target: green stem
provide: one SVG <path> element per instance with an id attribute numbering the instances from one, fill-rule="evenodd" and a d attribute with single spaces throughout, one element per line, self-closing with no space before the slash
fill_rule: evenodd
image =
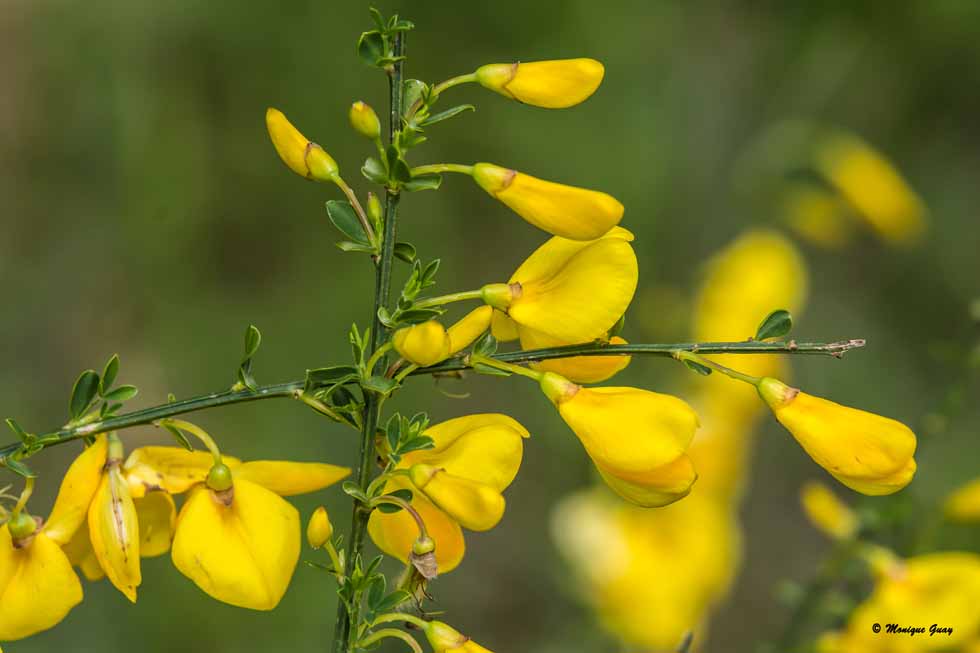
<path id="1" fill-rule="evenodd" d="M 414 303 L 414 308 L 424 308 L 443 305 L 449 303 L 478 299 L 482 299 L 482 288 L 476 290 L 464 291 L 423 299 Z"/>
<path id="2" fill-rule="evenodd" d="M 366 649 L 372 644 L 386 638 L 394 638 L 399 639 L 408 644 L 414 653 L 423 653 L 423 650 L 414 637 L 403 631 L 391 628 L 375 631 L 358 642 L 358 646 Z"/>
<path id="3" fill-rule="evenodd" d="M 191 434 L 201 441 L 210 452 L 213 458 L 215 465 L 222 465 L 222 459 L 220 451 L 214 439 L 205 431 L 196 425 L 184 420 L 170 418 L 159 420 L 156 424 L 160 426 L 169 426 Z"/>
<path id="4" fill-rule="evenodd" d="M 410 170 L 413 177 L 421 175 L 448 172 L 453 172 L 472 176 L 473 172 L 473 166 L 469 165 L 445 163 L 438 164 L 429 164 L 415 167 Z"/>
<path id="5" fill-rule="evenodd" d="M 377 616 L 372 622 L 372 626 L 388 623 L 404 622 L 409 623 L 423 630 L 428 627 L 428 622 L 417 616 L 406 613 L 386 613 Z"/>
<path id="6" fill-rule="evenodd" d="M 360 221 L 370 244 L 374 247 L 378 247 L 377 238 L 369 220 L 354 191 L 338 174 L 333 181 L 343 192 L 348 199 Z"/>
<path id="7" fill-rule="evenodd" d="M 690 351 L 679 350 L 674 353 L 674 358 L 680 361 L 689 361 L 709 368 L 719 372 L 731 378 L 745 382 L 757 387 L 763 378 L 749 375 L 727 367 Z"/>
<path id="8" fill-rule="evenodd" d="M 371 510 L 375 509 L 378 505 L 385 504 L 397 506 L 406 511 L 415 521 L 419 532 L 419 539 L 424 539 L 428 538 L 427 530 L 424 521 L 418 511 L 413 508 L 410 503 L 396 496 L 390 495 L 382 495 L 371 500 L 368 507 Z"/>
<path id="9" fill-rule="evenodd" d="M 539 381 L 543 375 L 543 373 L 518 365 L 507 363 L 490 357 L 474 354 L 469 357 L 471 366 L 478 364 L 482 364 L 491 367 L 516 374 Z"/>
<path id="10" fill-rule="evenodd" d="M 392 349 L 393 343 L 389 341 L 377 349 L 371 356 L 365 365 L 365 368 L 373 373 L 377 363 L 386 353 Z"/>
<path id="11" fill-rule="evenodd" d="M 386 199 L 382 247 L 376 270 L 376 283 L 373 310 L 373 324 L 371 342 L 371 352 L 372 358 L 379 348 L 386 331 L 378 316 L 379 309 L 388 305 L 396 232 L 397 210 L 400 197 L 396 189 L 386 188 Z M 380 417 L 382 399 L 375 393 L 366 391 L 359 464 L 357 470 L 357 485 L 365 491 L 371 482 L 371 467 L 375 457 L 374 440 Z M 394 38 L 393 51 L 396 61 L 389 69 L 389 143 L 395 143 L 401 126 L 402 76 L 405 33 L 400 31 Z M 342 600 L 338 605 L 333 647 L 334 653 L 349 653 L 356 648 L 360 615 L 359 596 L 347 607 Z M 352 566 L 362 550 L 369 512 L 355 503 L 353 511 L 351 532 L 348 542 L 346 559 Z M 375 362 L 376 367 L 385 367 L 385 358 L 384 354 Z"/>
<path id="12" fill-rule="evenodd" d="M 458 85 L 477 81 L 476 73 L 474 72 L 453 77 L 435 85 L 432 90 L 433 95 L 437 95 L 450 88 Z M 413 118 L 422 104 L 422 99 L 418 98 L 407 113 L 408 120 Z"/>

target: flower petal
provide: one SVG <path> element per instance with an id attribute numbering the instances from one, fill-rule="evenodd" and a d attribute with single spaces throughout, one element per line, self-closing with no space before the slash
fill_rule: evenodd
<path id="1" fill-rule="evenodd" d="M 313 492 L 333 484 L 347 477 L 352 472 L 349 468 L 316 462 L 264 461 L 249 461 L 234 470 L 234 478 L 246 480 L 259 485 L 281 496 L 291 496 Z"/>
<path id="2" fill-rule="evenodd" d="M 494 309 L 491 320 L 491 334 L 500 342 L 508 342 L 518 339 L 519 333 L 517 324 L 504 312 Z"/>
<path id="3" fill-rule="evenodd" d="M 123 467 L 123 473 L 130 486 L 131 495 L 138 499 L 151 490 L 164 490 L 171 494 L 178 494 L 186 491 L 196 484 L 203 482 L 214 463 L 212 455 L 204 451 L 191 451 L 178 447 L 150 446 L 132 450 Z M 222 456 L 223 462 L 233 470 L 241 464 L 241 460 L 228 456 Z"/>
<path id="4" fill-rule="evenodd" d="M 201 485 L 193 489 L 179 515 L 171 554 L 175 566 L 211 597 L 235 606 L 259 610 L 271 610 L 277 605 L 288 587 L 300 554 L 300 519 L 295 508 L 273 492 L 247 480 L 235 479 L 233 504 L 226 506 L 215 499 L 209 489 Z"/>
<path id="5" fill-rule="evenodd" d="M 99 435 L 93 444 L 85 449 L 75 460 L 69 468 L 62 482 L 55 504 L 45 525 L 44 531 L 51 540 L 61 545 L 67 544 L 85 520 L 91 501 L 101 481 L 103 468 L 107 459 L 107 436 Z"/>
<path id="6" fill-rule="evenodd" d="M 625 474 L 617 475 L 603 469 L 601 465 L 597 464 L 597 469 L 607 485 L 623 498 L 637 505 L 648 508 L 665 506 L 687 496 L 697 478 L 697 474 L 689 456 L 683 454 L 671 463 L 642 474 Z"/>
<path id="7" fill-rule="evenodd" d="M 134 500 L 139 526 L 140 545 L 139 550 L 141 557 L 146 558 L 162 555 L 169 551 L 173 537 L 176 519 L 176 509 L 174 501 L 170 494 L 162 491 L 149 492 L 143 497 Z"/>
<path id="8" fill-rule="evenodd" d="M 575 383 L 593 384 L 607 380 L 629 365 L 632 356 L 615 354 L 603 356 L 579 356 L 548 360 L 531 363 L 532 369 L 554 372 Z M 528 328 L 520 329 L 521 349 L 527 350 L 560 346 L 580 343 L 567 343 L 552 338 Z M 622 337 L 615 336 L 609 339 L 609 344 L 628 344 Z"/>
<path id="9" fill-rule="evenodd" d="M 118 465 L 114 465 L 104 474 L 88 513 L 88 528 L 92 549 L 111 583 L 131 601 L 135 603 L 137 598 L 137 589 L 141 582 L 139 525 L 134 502 L 129 493 L 129 487 L 123 478 Z"/>

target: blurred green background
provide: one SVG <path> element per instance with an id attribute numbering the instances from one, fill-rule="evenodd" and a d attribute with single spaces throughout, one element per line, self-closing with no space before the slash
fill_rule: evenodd
<path id="1" fill-rule="evenodd" d="M 274 104 L 331 153 L 360 193 L 369 188 L 356 172 L 370 148 L 349 129 L 346 116 L 351 102 L 362 98 L 383 113 L 387 81 L 354 55 L 356 37 L 371 26 L 365 2 L 4 0 L 0 25 L 0 202 L 0 348 L 0 412 L 39 432 L 64 422 L 68 394 L 78 372 L 121 354 L 121 381 L 141 387 L 134 407 L 223 388 L 233 383 L 244 327 L 254 322 L 265 336 L 255 369 L 260 383 L 299 378 L 305 369 L 346 360 L 349 323 L 368 323 L 373 276 L 368 261 L 339 252 L 321 203 L 337 192 L 299 180 L 279 163 L 264 131 L 264 110 Z M 619 2 L 497 0 L 491 3 L 376 3 L 386 13 L 399 11 L 418 25 L 409 37 L 407 75 L 435 82 L 489 62 L 591 56 L 606 64 L 606 80 L 592 100 L 565 112 L 523 107 L 472 85 L 453 91 L 445 104 L 473 101 L 479 110 L 431 129 L 431 143 L 413 155 L 413 163 L 489 160 L 550 179 L 606 190 L 624 202 L 640 261 L 642 281 L 624 334 L 631 340 L 667 341 L 687 338 L 689 299 L 704 259 L 749 225 L 779 221 L 776 211 L 748 204 L 732 190 L 733 167 L 761 130 L 781 119 L 802 116 L 858 132 L 895 162 L 931 209 L 931 228 L 919 247 L 894 251 L 869 238 L 839 253 L 802 246 L 811 268 L 811 300 L 794 333 L 803 340 L 866 337 L 870 346 L 846 358 L 795 360 L 796 378 L 808 391 L 904 420 L 920 433 L 919 475 L 907 493 L 928 503 L 980 470 L 976 437 L 980 411 L 974 386 L 962 385 L 965 356 L 977 331 L 968 306 L 980 293 L 980 131 L 980 4 L 961 0 L 926 0 L 902 3 Z M 474 378 L 445 388 L 471 397 L 449 399 L 424 380 L 398 398 L 396 407 L 424 407 L 436 421 L 470 412 L 506 410 L 533 432 L 503 523 L 492 532 L 468 536 L 467 561 L 432 588 L 452 622 L 495 651 L 614 651 L 575 596 L 544 519 L 558 498 L 593 481 L 591 463 L 545 400 L 519 379 Z M 139 604 L 131 605 L 107 583 L 85 584 L 86 600 L 57 628 L 8 647 L 10 651 L 323 651 L 329 643 L 334 613 L 333 583 L 324 575 L 301 565 L 281 606 L 271 614 L 239 610 L 209 600 L 163 558 L 146 561 Z M 707 651 L 740 651 L 777 630 L 786 616 L 772 596 L 780 578 L 806 579 L 827 545 L 803 519 L 796 500 L 801 480 L 824 476 L 787 434 L 769 419 L 762 434 L 744 512 L 747 559 L 735 590 L 714 621 Z M 502 280 L 544 237 L 462 177 L 449 176 L 440 192 L 406 196 L 400 232 L 427 258 L 442 256 L 441 288 L 450 291 Z M 291 401 L 236 406 L 193 416 L 237 457 L 280 457 L 351 464 L 356 438 Z M 637 359 L 617 381 L 659 389 L 677 388 L 684 377 L 669 360 Z M 50 505 L 59 477 L 77 448 L 70 444 L 31 461 L 42 475 L 34 511 Z M 346 531 L 350 508 L 338 488 L 295 500 L 305 515 L 322 502 Z M 147 427 L 126 434 L 129 446 L 163 439 Z"/>

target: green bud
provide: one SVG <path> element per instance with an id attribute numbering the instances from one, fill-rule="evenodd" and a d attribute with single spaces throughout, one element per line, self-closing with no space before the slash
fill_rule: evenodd
<path id="1" fill-rule="evenodd" d="M 206 483 L 209 488 L 217 492 L 223 492 L 232 488 L 233 484 L 232 472 L 228 466 L 222 463 L 214 465 L 210 470 L 206 478 Z"/>
<path id="2" fill-rule="evenodd" d="M 377 115 L 371 107 L 362 101 L 358 101 L 352 105 L 349 114 L 350 122 L 355 131 L 372 141 L 377 140 L 380 136 L 380 122 Z"/>
<path id="3" fill-rule="evenodd" d="M 30 515 L 25 511 L 23 511 L 11 517 L 8 523 L 8 527 L 11 538 L 15 541 L 22 540 L 31 536 L 36 532 L 38 525 L 34 517 Z"/>

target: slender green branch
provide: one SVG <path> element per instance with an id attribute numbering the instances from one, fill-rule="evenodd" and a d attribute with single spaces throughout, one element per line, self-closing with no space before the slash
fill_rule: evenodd
<path id="1" fill-rule="evenodd" d="M 478 289 L 476 290 L 464 291 L 423 299 L 414 303 L 414 308 L 424 308 L 443 305 L 449 303 L 477 299 L 482 298 L 482 290 Z"/>
<path id="2" fill-rule="evenodd" d="M 678 350 L 674 354 L 674 358 L 683 362 L 690 362 L 707 367 L 731 378 L 742 381 L 757 387 L 762 379 L 759 377 L 752 376 L 722 365 L 699 354 L 690 351 Z"/>
<path id="3" fill-rule="evenodd" d="M 469 83 L 477 81 L 476 73 L 474 72 L 453 77 L 435 85 L 432 89 L 432 95 L 438 95 L 450 88 L 460 84 Z M 418 98 L 413 104 L 407 113 L 407 119 L 413 118 L 418 110 L 422 105 L 422 98 Z"/>
<path id="4" fill-rule="evenodd" d="M 415 653 L 423 653 L 423 649 L 411 635 L 403 631 L 392 628 L 387 628 L 376 631 L 368 635 L 358 642 L 359 647 L 367 649 L 373 644 L 387 638 L 394 638 L 399 639 L 406 643 Z"/>
<path id="5" fill-rule="evenodd" d="M 480 364 L 500 370 L 520 375 L 539 382 L 542 377 L 543 373 L 522 366 L 501 361 L 495 358 L 482 355 L 476 355 L 474 354 L 469 357 L 469 365 L 474 366 Z"/>
<path id="6" fill-rule="evenodd" d="M 340 188 L 348 199 L 354 210 L 368 239 L 369 243 L 374 247 L 378 245 L 376 236 L 370 222 L 353 189 L 338 175 L 335 180 L 336 185 Z"/>
<path id="7" fill-rule="evenodd" d="M 385 623 L 396 623 L 398 622 L 409 623 L 423 630 L 428 626 L 428 622 L 421 618 L 412 614 L 396 612 L 397 613 L 387 613 L 379 615 L 372 621 L 372 626 L 376 626 Z"/>
<path id="8" fill-rule="evenodd" d="M 473 172 L 473 166 L 469 165 L 445 163 L 431 164 L 414 167 L 411 170 L 412 177 L 427 174 L 450 172 L 458 173 L 472 176 Z"/>

